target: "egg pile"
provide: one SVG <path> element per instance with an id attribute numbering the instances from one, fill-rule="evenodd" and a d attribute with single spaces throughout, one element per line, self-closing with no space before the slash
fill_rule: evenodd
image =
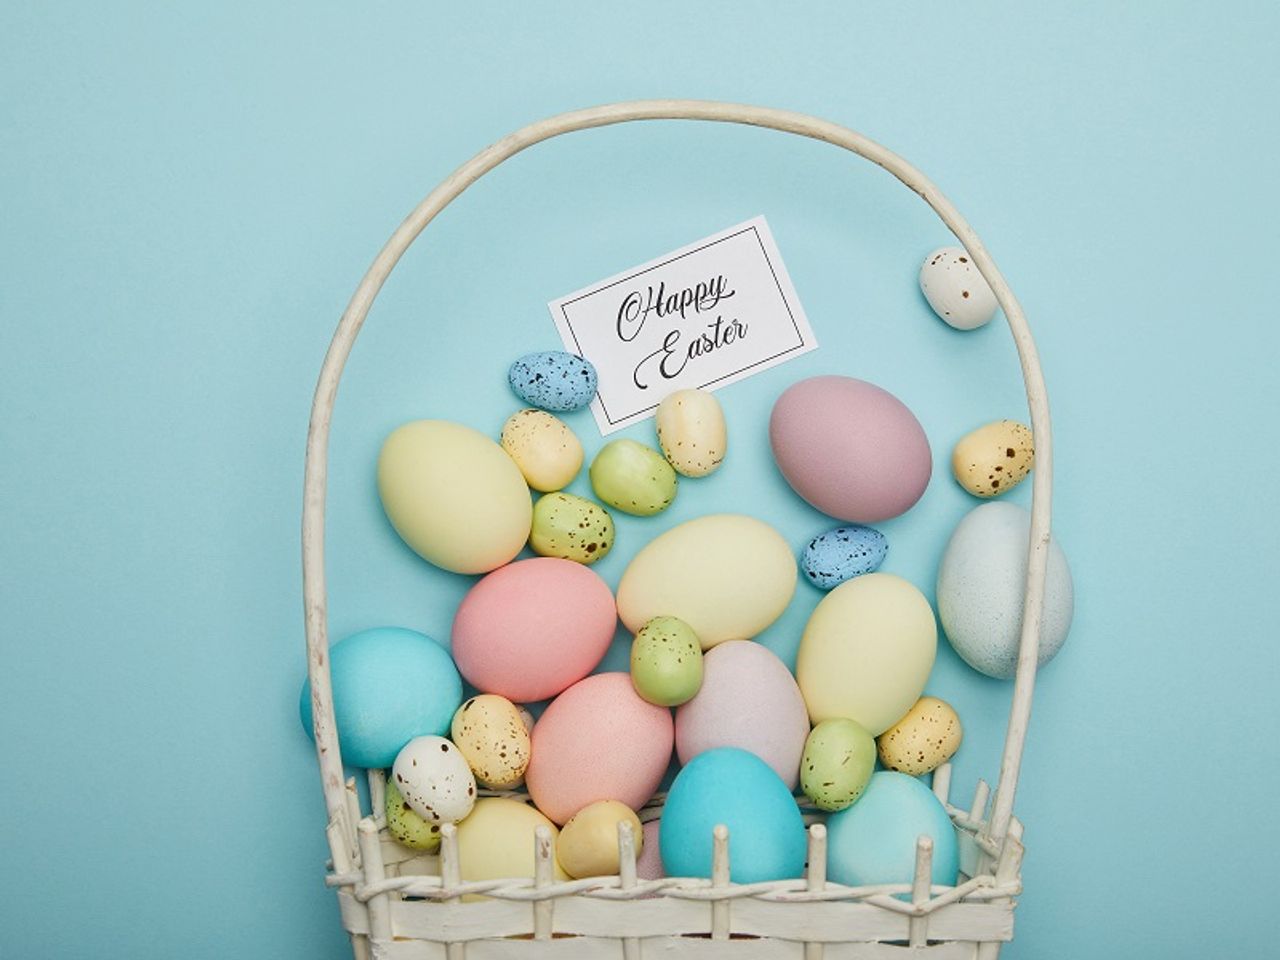
<path id="1" fill-rule="evenodd" d="M 979 427 L 955 443 L 950 465 L 960 487 L 985 501 L 960 520 L 943 554 L 936 585 L 937 612 L 916 584 L 885 571 L 889 539 L 872 525 L 902 515 L 921 499 L 934 462 L 925 430 L 904 402 L 875 384 L 837 375 L 796 382 L 776 398 L 767 435 L 778 470 L 799 497 L 840 524 L 796 544 L 764 521 L 735 512 L 702 516 L 669 528 L 636 551 L 614 590 L 591 567 L 616 544 L 613 510 L 644 518 L 670 508 L 681 482 L 714 475 L 729 451 L 726 419 L 715 395 L 702 390 L 674 391 L 656 408 L 656 446 L 625 438 L 602 445 L 587 469 L 595 501 L 565 492 L 586 461 L 582 442 L 557 414 L 582 409 L 595 395 L 597 371 L 581 357 L 553 350 L 522 357 L 509 367 L 509 386 L 527 406 L 511 415 L 496 440 L 465 425 L 436 420 L 408 422 L 387 436 L 376 463 L 378 493 L 391 526 L 420 557 L 447 571 L 478 576 L 456 610 L 448 646 L 410 629 L 381 626 L 334 643 L 330 656 L 336 726 L 345 762 L 387 771 L 385 822 L 392 838 L 415 851 L 437 850 L 443 823 L 456 824 L 464 880 L 533 876 L 535 829 L 552 829 L 558 877 L 606 876 L 619 870 L 618 824 L 631 824 L 641 877 L 710 875 L 713 828 L 730 828 L 732 880 L 752 882 L 800 876 L 807 851 L 800 803 L 827 812 L 830 879 L 852 885 L 910 882 L 917 836 L 934 838 L 933 883 L 957 882 L 957 839 L 947 811 L 920 778 L 954 756 L 962 740 L 961 721 L 949 703 L 925 693 L 937 652 L 937 623 L 963 661 L 991 677 L 1011 677 L 1016 667 L 1029 530 L 1027 510 L 996 498 L 1016 486 L 1034 467 L 1033 437 L 1028 427 L 1004 418 Z M 925 259 L 920 288 L 941 318 L 957 329 L 979 328 L 994 312 L 994 298 L 962 249 L 943 249 Z M 802 632 L 794 671 L 756 639 L 793 601 L 800 575 L 824 593 Z M 1040 662 L 1057 653 L 1071 624 L 1072 587 L 1065 557 L 1052 543 Z M 596 673 L 620 623 L 633 635 L 629 671 Z M 680 765 L 656 820 L 642 824 L 637 814 L 658 792 L 674 756 Z M 311 692 L 303 685 L 302 724 L 311 733 Z M 547 702 L 536 722 L 525 704 Z"/>

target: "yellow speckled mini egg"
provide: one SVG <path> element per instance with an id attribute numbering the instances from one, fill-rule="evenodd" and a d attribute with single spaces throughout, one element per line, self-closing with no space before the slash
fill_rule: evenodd
<path id="1" fill-rule="evenodd" d="M 955 754 L 961 744 L 963 733 L 959 717 L 949 704 L 935 697 L 926 696 L 920 698 L 904 717 L 877 738 L 877 748 L 880 761 L 885 768 L 915 776 L 929 772 L 946 762 Z"/>
<path id="2" fill-rule="evenodd" d="M 584 498 L 561 492 L 552 492 L 541 497 L 535 505 L 529 543 L 532 550 L 540 556 L 555 557 L 589 565 L 604 557 L 612 547 L 615 537 L 614 521 L 604 507 Z"/>
<path id="3" fill-rule="evenodd" d="M 569 819 L 561 831 L 557 844 L 557 855 L 561 868 L 573 878 L 616 875 L 619 869 L 618 824 L 625 821 L 631 824 L 637 856 L 643 847 L 643 832 L 637 815 L 623 803 L 613 800 L 603 800 L 589 804 Z"/>
<path id="4" fill-rule="evenodd" d="M 560 490 L 575 479 L 582 465 L 584 453 L 581 443 L 568 425 L 550 413 L 535 409 L 524 409 L 511 416 L 504 425 L 500 438 L 501 446 L 515 462 L 530 487 L 541 492 Z"/>
<path id="5" fill-rule="evenodd" d="M 512 702 L 498 695 L 484 694 L 472 698 L 463 703 L 454 716 L 451 729 L 451 738 L 469 765 L 476 779 L 482 786 L 492 789 L 510 789 L 521 781 L 530 760 L 530 736 L 519 711 Z"/>
<path id="6" fill-rule="evenodd" d="M 435 852 L 439 847 L 441 838 L 440 824 L 427 821 L 414 811 L 397 788 L 393 778 L 389 778 L 386 783 L 385 794 L 385 810 L 388 832 L 399 843 L 407 847 L 428 852 Z"/>
<path id="7" fill-rule="evenodd" d="M 1013 488 L 1025 478 L 1034 466 L 1034 447 L 1032 430 L 1023 424 L 1012 420 L 1002 420 L 986 424 L 965 435 L 954 447 L 952 457 L 952 471 L 958 483 L 972 495 L 987 498 L 997 496 Z"/>

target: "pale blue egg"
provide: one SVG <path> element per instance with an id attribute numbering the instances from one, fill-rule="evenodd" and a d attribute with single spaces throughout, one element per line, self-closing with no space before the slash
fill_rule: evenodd
<path id="1" fill-rule="evenodd" d="M 590 361 L 563 351 L 546 351 L 526 355 L 515 361 L 509 369 L 508 378 L 512 390 L 527 404 L 547 411 L 562 412 L 577 410 L 589 404 L 597 389 L 597 373 Z"/>
<path id="2" fill-rule="evenodd" d="M 783 781 L 763 760 L 745 750 L 725 747 L 702 752 L 680 770 L 668 794 L 661 819 L 660 844 L 662 862 L 668 877 L 711 877 L 714 827 L 721 824 L 728 828 L 731 880 L 744 883 L 799 877 L 803 871 L 806 854 L 806 833 L 798 805 Z"/>
<path id="3" fill-rule="evenodd" d="M 336 724 L 343 761 L 350 766 L 369 768 L 390 768 L 400 749 L 417 736 L 448 735 L 452 718 L 462 701 L 462 680 L 447 650 L 424 634 L 399 627 L 380 627 L 354 634 L 332 645 L 329 654 Z M 309 736 L 313 736 L 310 680 L 303 684 L 300 705 L 302 723 Z"/>
<path id="4" fill-rule="evenodd" d="M 870 527 L 859 525 L 847 525 L 824 533 L 814 538 L 803 551 L 800 566 L 809 581 L 823 590 L 829 590 L 855 577 L 876 571 L 885 560 L 888 550 L 887 540 L 881 532 Z"/>
<path id="5" fill-rule="evenodd" d="M 851 886 L 912 883 L 917 839 L 921 835 L 929 835 L 933 841 L 931 880 L 934 885 L 955 885 L 958 872 L 958 847 L 955 829 L 943 805 L 922 781 L 899 772 L 881 771 L 873 774 L 864 792 L 854 804 L 828 818 L 828 877 L 834 881 Z"/>

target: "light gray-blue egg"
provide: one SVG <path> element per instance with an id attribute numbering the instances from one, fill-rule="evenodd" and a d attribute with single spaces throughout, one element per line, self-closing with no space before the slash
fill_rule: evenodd
<path id="1" fill-rule="evenodd" d="M 564 412 L 577 410 L 587 405 L 596 393 L 598 379 L 596 370 L 589 361 L 564 351 L 545 351 L 526 355 L 515 361 L 509 369 L 508 378 L 512 390 L 527 404 L 547 411 Z"/>
<path id="2" fill-rule="evenodd" d="M 804 550 L 800 565 L 810 582 L 822 589 L 829 590 L 857 576 L 876 571 L 882 564 L 888 552 L 888 544 L 884 534 L 870 527 L 859 525 L 850 525 L 834 529 L 815 537 Z"/>

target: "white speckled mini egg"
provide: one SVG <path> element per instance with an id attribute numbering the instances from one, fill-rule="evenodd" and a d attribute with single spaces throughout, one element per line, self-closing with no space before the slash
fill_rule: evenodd
<path id="1" fill-rule="evenodd" d="M 405 801 L 424 820 L 435 823 L 453 823 L 461 820 L 469 814 L 475 802 L 476 788 L 475 780 L 465 758 L 459 749 L 447 739 L 436 736 L 424 736 L 412 739 L 396 757 L 392 771 L 392 778 Z"/>
<path id="2" fill-rule="evenodd" d="M 968 254 L 962 247 L 951 246 L 937 249 L 926 258 L 919 272 L 919 284 L 926 299 L 936 314 L 949 325 L 959 330 L 971 330 L 983 326 L 993 318 L 998 306 L 995 296 L 987 282 L 978 271 Z"/>
<path id="3" fill-rule="evenodd" d="M 486 694 L 471 698 L 462 704 L 452 720 L 451 737 L 480 784 L 491 789 L 510 789 L 521 781 L 530 758 L 530 738 L 522 717 L 514 704 L 501 696 Z"/>
<path id="4" fill-rule="evenodd" d="M 959 748 L 963 737 L 963 730 L 957 713 L 947 702 L 934 697 L 926 696 L 920 698 L 904 717 L 879 736 L 876 741 L 878 755 L 883 766 L 887 769 L 917 776 L 931 771 L 951 759 Z"/>
<path id="5" fill-rule="evenodd" d="M 570 427 L 552 414 L 536 409 L 523 409 L 512 415 L 503 426 L 500 438 L 501 446 L 515 462 L 530 487 L 541 492 L 559 491 L 573 481 L 582 466 L 584 452 L 581 443 Z"/>

